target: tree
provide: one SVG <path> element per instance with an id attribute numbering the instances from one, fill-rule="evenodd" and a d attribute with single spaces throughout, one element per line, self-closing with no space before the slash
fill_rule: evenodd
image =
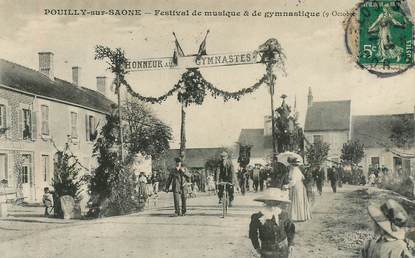
<path id="1" fill-rule="evenodd" d="M 102 216 L 107 216 L 125 214 L 134 210 L 137 204 L 134 199 L 134 195 L 135 183 L 134 176 L 127 163 L 133 160 L 132 158 L 126 158 L 126 162 L 124 165 L 121 161 L 118 145 L 119 143 L 119 120 L 116 111 L 106 116 L 107 122 L 101 129 L 100 134 L 94 146 L 94 154 L 97 158 L 98 166 L 91 174 L 88 179 L 89 180 L 90 204 L 89 216 L 95 217 Z"/>
<path id="2" fill-rule="evenodd" d="M 78 160 L 74 154 L 70 150 L 68 142 L 64 149 L 60 151 L 58 150 L 55 160 L 55 176 L 52 181 L 52 185 L 54 190 L 54 210 L 55 216 L 59 217 L 63 217 L 63 212 L 60 205 L 60 197 L 67 195 L 72 196 L 75 200 L 79 199 L 79 195 L 81 191 L 81 188 L 85 181 L 79 175 L 81 168 Z"/>
<path id="3" fill-rule="evenodd" d="M 341 157 L 340 157 L 343 163 L 344 162 L 355 164 L 359 164 L 363 158 L 364 156 L 364 146 L 357 140 L 355 141 L 349 141 L 346 143 L 344 143 L 341 152 Z"/>
<path id="4" fill-rule="evenodd" d="M 397 118 L 392 121 L 391 130 L 391 134 L 389 137 L 394 144 L 398 147 L 403 148 L 411 146 L 414 142 L 415 136 L 415 122 L 412 118 L 408 117 L 400 117 L 398 118 Z"/>
<path id="5" fill-rule="evenodd" d="M 154 159 L 158 158 L 165 153 L 170 147 L 169 142 L 172 138 L 172 133 L 171 128 L 155 116 L 150 108 L 142 102 L 134 98 L 127 98 L 123 106 L 123 120 L 127 121 L 128 125 L 125 131 L 125 139 L 128 152 L 132 155 L 140 153 L 144 156 L 150 156 Z"/>
<path id="6" fill-rule="evenodd" d="M 317 141 L 307 147 L 306 150 L 305 155 L 308 163 L 313 166 L 321 165 L 326 159 L 327 158 L 330 147 L 328 143 L 325 143 L 321 141 Z"/>

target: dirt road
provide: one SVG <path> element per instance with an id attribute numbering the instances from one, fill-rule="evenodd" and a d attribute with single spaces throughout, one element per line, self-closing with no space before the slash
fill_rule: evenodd
<path id="1" fill-rule="evenodd" d="M 48 224 L 25 218 L 25 220 L 0 220 L 0 232 L 2 239 L 0 250 L 7 255 L 1 257 L 34 257 L 38 258 L 55 257 L 140 257 L 144 258 L 181 257 L 238 257 L 245 258 L 252 257 L 250 241 L 248 237 L 248 226 L 251 214 L 259 210 L 261 204 L 253 201 L 254 197 L 258 195 L 252 193 L 245 196 L 237 196 L 234 205 L 229 212 L 229 216 L 224 219 L 220 218 L 221 210 L 217 202 L 216 196 L 203 196 L 195 198 L 189 200 L 189 215 L 182 217 L 169 217 L 173 213 L 171 195 L 166 195 L 161 203 L 170 203 L 169 206 L 148 210 L 142 213 L 89 221 L 74 221 L 64 224 Z M 336 194 L 331 193 L 327 187 L 322 196 L 317 196 L 313 209 L 313 220 L 297 224 L 297 233 L 295 239 L 295 257 L 354 257 L 358 248 L 361 244 L 361 240 L 353 240 L 356 236 L 367 237 L 369 220 L 366 214 L 365 206 L 367 201 L 363 191 L 357 191 L 357 187 L 345 186 Z M 35 224 L 36 229 L 25 232 L 26 228 L 33 228 Z M 8 234 L 13 237 L 7 238 Z"/>

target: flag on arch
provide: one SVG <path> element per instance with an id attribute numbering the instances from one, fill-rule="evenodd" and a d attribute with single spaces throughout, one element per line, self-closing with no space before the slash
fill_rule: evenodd
<path id="1" fill-rule="evenodd" d="M 197 60 L 199 60 L 200 59 L 202 55 L 207 55 L 206 50 L 206 42 L 207 36 L 209 32 L 209 30 L 207 30 L 206 34 L 203 41 L 202 42 L 199 47 L 198 53 L 196 59 Z"/>
<path id="2" fill-rule="evenodd" d="M 173 62 L 176 66 L 178 63 L 178 57 L 182 57 L 185 56 L 184 52 L 181 47 L 174 32 L 173 33 L 175 40 L 175 49 L 173 55 Z"/>

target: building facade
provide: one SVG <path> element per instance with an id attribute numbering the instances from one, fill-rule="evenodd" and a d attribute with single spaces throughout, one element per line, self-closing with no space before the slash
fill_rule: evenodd
<path id="1" fill-rule="evenodd" d="M 394 124 L 404 121 L 414 121 L 414 114 L 409 113 L 405 114 L 382 115 L 360 116 L 353 116 L 352 140 L 357 140 L 364 145 L 365 156 L 361 163 L 365 171 L 368 172 L 370 167 L 385 167 L 390 171 L 396 173 L 400 173 L 400 171 L 414 175 L 415 161 L 415 147 L 410 145 L 398 147 L 391 139 Z M 412 132 L 412 138 L 415 133 L 415 132 Z"/>
<path id="2" fill-rule="evenodd" d="M 105 117 L 111 110 L 113 103 L 106 96 L 106 82 L 105 77 L 97 77 L 97 91 L 81 86 L 81 67 L 73 67 L 73 82 L 71 83 L 54 77 L 53 53 L 45 52 L 39 54 L 39 70 L 35 70 L 1 59 L 0 62 L 0 180 L 7 179 L 5 191 L 10 192 L 17 191 L 16 187 L 20 182 L 25 201 L 34 202 L 41 201 L 44 187 L 50 187 L 54 176 L 54 163 L 57 152 L 63 150 L 65 145 L 69 144 L 70 149 L 77 158 L 85 171 L 89 171 L 96 166 L 95 158 L 92 157 L 93 146 L 99 130 L 106 121 Z"/>
<path id="3" fill-rule="evenodd" d="M 308 105 L 304 128 L 304 135 L 307 143 L 310 144 L 320 141 L 330 144 L 330 151 L 329 149 L 328 159 L 339 163 L 342 146 L 351 138 L 351 125 L 352 121 L 351 112 L 351 100 L 337 101 L 328 101 L 314 102 L 310 87 L 308 95 Z"/>
<path id="4" fill-rule="evenodd" d="M 385 167 L 394 173 L 401 171 L 415 175 L 415 147 L 410 144 L 404 147 L 398 147 L 391 139 L 394 124 L 404 120 L 414 123 L 415 117 L 414 113 L 386 115 L 369 115 L 351 116 L 351 101 L 335 101 L 313 102 L 313 97 L 310 88 L 308 96 L 308 107 L 304 129 L 305 138 L 307 143 L 311 144 L 317 141 L 322 141 L 330 144 L 330 149 L 328 159 L 339 163 L 343 144 L 350 140 L 355 141 L 359 141 L 364 147 L 364 156 L 360 164 L 363 168 L 365 175 L 367 175 L 370 167 Z M 414 136 L 415 132 L 412 132 L 412 137 Z"/>

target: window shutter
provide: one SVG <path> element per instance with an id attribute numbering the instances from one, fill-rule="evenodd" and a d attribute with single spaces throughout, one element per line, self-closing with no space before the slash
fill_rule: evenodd
<path id="1" fill-rule="evenodd" d="M 36 111 L 32 111 L 32 116 L 31 114 L 32 122 L 31 120 L 32 124 L 32 139 L 37 139 L 37 113 Z"/>
<path id="2" fill-rule="evenodd" d="M 90 137 L 89 139 L 89 121 L 87 113 L 85 116 L 85 120 L 86 136 L 86 141 L 89 141 Z"/>
<path id="3" fill-rule="evenodd" d="M 12 137 L 12 131 L 13 131 L 11 115 L 11 109 L 10 107 L 6 105 L 5 107 L 6 117 L 6 126 L 8 129 L 6 132 L 6 137 L 9 139 L 13 138 Z"/>
<path id="4" fill-rule="evenodd" d="M 23 139 L 23 109 L 19 108 L 17 114 L 18 112 L 18 137 L 16 138 L 20 139 Z"/>

